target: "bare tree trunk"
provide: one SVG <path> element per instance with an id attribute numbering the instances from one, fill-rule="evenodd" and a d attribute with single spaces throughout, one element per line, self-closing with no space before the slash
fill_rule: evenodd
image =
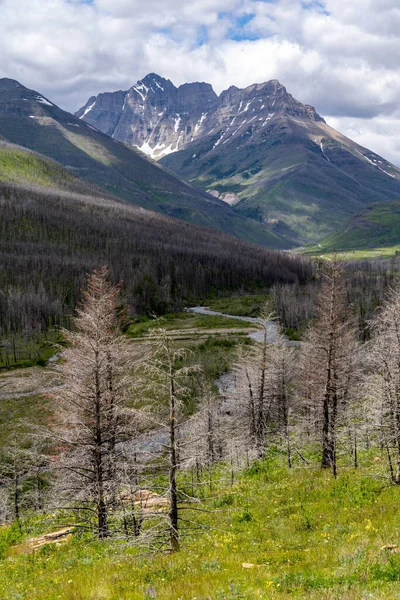
<path id="1" fill-rule="evenodd" d="M 329 411 L 329 392 L 327 391 L 324 396 L 323 409 L 323 417 L 322 440 L 322 455 L 321 468 L 330 468 L 332 464 L 332 456 L 330 443 L 329 436 L 330 416 Z"/>
<path id="2" fill-rule="evenodd" d="M 400 402 L 399 393 L 396 388 L 395 421 L 395 427 L 396 425 L 395 434 L 395 438 L 397 453 L 397 463 L 395 480 L 394 480 L 396 484 L 400 484 Z"/>
<path id="3" fill-rule="evenodd" d="M 36 510 L 40 512 L 43 508 L 42 496 L 41 491 L 40 470 L 38 467 L 36 470 L 35 476 L 36 490 Z"/>
<path id="4" fill-rule="evenodd" d="M 208 398 L 207 415 L 207 447 L 208 461 L 211 466 L 214 462 L 215 458 L 214 445 L 214 423 L 212 409 L 210 405 L 210 401 Z"/>
<path id="5" fill-rule="evenodd" d="M 288 414 L 288 410 L 286 396 L 284 391 L 283 408 L 283 418 L 284 436 L 286 441 L 287 459 L 288 468 L 291 469 L 292 467 L 291 448 L 289 431 Z"/>
<path id="6" fill-rule="evenodd" d="M 14 512 L 16 521 L 19 522 L 20 514 L 20 505 L 19 501 L 20 497 L 19 486 L 19 477 L 18 473 L 15 473 L 14 480 Z"/>
<path id="7" fill-rule="evenodd" d="M 250 418 L 250 436 L 253 442 L 256 438 L 256 422 L 255 405 L 252 384 L 247 367 L 245 371 L 248 387 L 249 398 Z"/>
<path id="8" fill-rule="evenodd" d="M 178 465 L 177 458 L 176 435 L 175 410 L 175 385 L 173 367 L 171 355 L 169 355 L 169 367 L 170 389 L 169 399 L 170 403 L 170 458 L 169 481 L 170 505 L 169 515 L 170 525 L 170 546 L 172 551 L 178 551 L 180 547 L 179 540 L 178 517 L 178 498 L 176 476 Z"/>
<path id="9" fill-rule="evenodd" d="M 355 427 L 354 429 L 354 463 L 353 463 L 355 468 L 358 468 L 358 448 L 357 431 Z"/>
<path id="10" fill-rule="evenodd" d="M 265 323 L 264 330 L 262 357 L 260 368 L 260 380 L 258 394 L 258 399 L 256 423 L 256 445 L 258 458 L 263 458 L 265 454 L 265 428 L 266 424 L 265 405 L 265 401 L 264 397 L 265 393 L 266 377 L 267 344 L 267 324 Z"/>

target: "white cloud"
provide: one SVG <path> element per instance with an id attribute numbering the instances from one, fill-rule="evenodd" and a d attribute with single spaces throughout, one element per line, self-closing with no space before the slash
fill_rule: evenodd
<path id="1" fill-rule="evenodd" d="M 374 120 L 369 120 L 353 118 L 336 118 L 332 117 L 327 119 L 328 124 L 340 131 L 348 137 L 356 141 L 364 147 L 371 149 L 395 164 L 399 164 L 400 150 L 400 114 L 397 118 L 376 117 Z"/>
<path id="2" fill-rule="evenodd" d="M 210 81 L 218 92 L 232 84 L 243 86 L 273 78 L 279 79 L 295 97 L 306 103 L 310 103 L 338 129 L 400 165 L 400 148 L 398 143 L 400 128 L 400 8 L 398 0 L 324 0 L 324 11 L 316 2 L 314 8 L 305 9 L 301 0 L 277 0 L 273 2 L 258 0 L 123 0 L 95 0 L 91 3 L 74 0 L 0 0 L 1 21 L 0 26 L 0 75 L 14 78 L 44 94 L 64 108 L 75 111 L 90 96 L 106 90 L 127 89 L 138 79 L 152 71 L 169 78 L 176 84 L 195 80 Z M 244 14 L 255 16 L 243 26 L 242 36 L 250 39 L 229 39 L 229 32 L 238 27 Z"/>

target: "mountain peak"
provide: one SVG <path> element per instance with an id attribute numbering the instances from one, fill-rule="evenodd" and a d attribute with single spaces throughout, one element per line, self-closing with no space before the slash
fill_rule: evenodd
<path id="1" fill-rule="evenodd" d="M 195 82 L 185 83 L 177 87 L 170 81 L 152 72 L 139 81 L 126 93 L 104 94 L 86 104 L 76 115 L 118 140 L 138 148 L 155 159 L 159 159 L 168 154 L 181 150 L 196 140 L 210 134 L 215 135 L 220 132 L 214 142 L 215 148 L 222 144 L 235 143 L 237 147 L 248 144 L 258 135 L 266 136 L 278 117 L 302 119 L 308 121 L 323 121 L 313 107 L 303 104 L 295 99 L 277 79 L 251 85 L 243 89 L 233 85 L 218 96 L 211 85 L 205 82 Z"/>
<path id="2" fill-rule="evenodd" d="M 169 93 L 176 89 L 171 81 L 162 77 L 155 73 L 149 73 L 149 74 L 132 86 L 131 90 L 137 92 L 142 99 L 146 98 L 148 94 L 162 94 L 166 92 Z"/>
<path id="3" fill-rule="evenodd" d="M 166 84 L 175 87 L 170 80 L 162 77 L 157 74 L 152 72 L 152 73 L 147 74 L 144 78 L 138 81 L 136 85 L 144 84 L 148 86 L 154 85 L 159 86 L 163 86 Z"/>
<path id="4" fill-rule="evenodd" d="M 138 82 L 155 81 L 162 82 L 171 81 L 161 76 L 156 73 L 152 72 L 150 72 L 141 80 Z"/>
<path id="5" fill-rule="evenodd" d="M 1 88 L 12 87 L 16 87 L 23 88 L 25 87 L 16 80 L 8 78 L 0 78 L 0 86 Z"/>

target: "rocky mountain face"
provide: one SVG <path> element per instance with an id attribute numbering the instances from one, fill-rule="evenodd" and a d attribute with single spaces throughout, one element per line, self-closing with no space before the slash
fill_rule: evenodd
<path id="1" fill-rule="evenodd" d="M 169 153 L 182 148 L 202 134 L 207 133 L 208 127 L 204 122 L 208 114 L 213 114 L 220 102 L 210 84 L 200 83 L 185 84 L 177 88 L 169 81 L 154 74 L 150 74 L 126 92 L 105 93 L 90 99 L 86 105 L 76 113 L 77 117 L 93 125 L 111 137 L 127 144 L 137 147 L 153 158 L 159 159 Z"/>
<path id="2" fill-rule="evenodd" d="M 257 128 L 262 130 L 277 112 L 283 112 L 293 117 L 306 118 L 315 121 L 324 121 L 311 106 L 303 105 L 292 97 L 278 81 L 274 80 L 264 84 L 256 84 L 243 89 L 232 86 L 218 97 L 209 83 L 187 83 L 177 88 L 169 81 L 155 74 L 149 74 L 126 92 L 103 93 L 89 99 L 86 105 L 76 113 L 77 117 L 84 120 L 115 139 L 138 148 L 156 160 L 171 153 L 185 148 L 196 140 L 223 130 L 215 143 L 215 147 L 243 134 L 246 123 L 253 123 L 253 131 Z"/>
<path id="3" fill-rule="evenodd" d="M 130 203 L 199 225 L 210 227 L 265 246 L 277 248 L 286 248 L 292 244 L 269 230 L 268 226 L 242 216 L 221 200 L 208 194 L 202 189 L 184 181 L 170 171 L 161 167 L 136 150 L 109 137 L 90 124 L 61 109 L 38 92 L 29 89 L 12 79 L 0 79 L 0 135 L 7 141 L 28 148 L 56 161 L 75 175 Z"/>
<path id="4" fill-rule="evenodd" d="M 240 89 L 234 86 L 217 96 L 208 83 L 185 84 L 177 88 L 169 81 L 151 73 L 126 92 L 105 93 L 93 98 L 75 115 L 118 140 L 137 147 L 175 172 L 233 206 L 236 212 L 262 223 L 281 235 L 300 243 L 317 241 L 343 225 L 347 219 L 369 203 L 390 200 L 400 196 L 400 170 L 383 158 L 352 141 L 330 127 L 311 105 L 300 103 L 276 80 Z"/>

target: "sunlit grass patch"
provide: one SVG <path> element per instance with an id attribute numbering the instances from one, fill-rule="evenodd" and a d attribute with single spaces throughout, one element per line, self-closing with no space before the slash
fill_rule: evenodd
<path id="1" fill-rule="evenodd" d="M 183 525 L 183 548 L 175 555 L 138 556 L 142 551 L 119 544 L 94 542 L 84 535 L 77 534 L 72 541 L 64 546 L 43 548 L 34 555 L 11 556 L 10 548 L 26 536 L 24 523 L 21 532 L 13 526 L 6 535 L 0 531 L 0 544 L 3 554 L 0 572 L 0 596 L 6 598 L 32 599 L 41 598 L 48 600 L 67 599 L 143 600 L 153 598 L 160 600 L 199 600 L 271 598 L 324 599 L 394 599 L 400 595 L 400 555 L 392 548 L 400 543 L 398 506 L 400 501 L 400 489 L 375 474 L 377 466 L 370 470 L 372 454 L 364 453 L 361 458 L 362 467 L 355 470 L 345 463 L 336 481 L 326 472 L 314 467 L 285 469 L 283 457 L 276 456 L 235 475 L 236 484 L 230 486 L 229 477 L 214 490 L 208 500 L 202 500 L 202 506 L 210 511 L 194 518 L 202 524 L 202 531 L 194 532 Z M 220 477 L 224 468 L 218 467 Z"/>

